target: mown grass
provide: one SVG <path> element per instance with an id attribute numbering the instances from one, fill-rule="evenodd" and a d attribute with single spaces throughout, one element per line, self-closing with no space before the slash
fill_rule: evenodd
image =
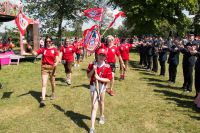
<path id="1" fill-rule="evenodd" d="M 56 86 L 56 99 L 51 101 L 48 96 L 46 101 L 47 105 L 45 108 L 39 108 L 39 104 L 41 88 L 40 65 L 40 61 L 37 61 L 35 64 L 30 62 L 21 62 L 19 66 L 12 65 L 4 67 L 0 72 L 0 82 L 4 85 L 0 92 L 0 132 L 5 133 L 51 133 L 55 132 L 62 133 L 86 133 L 90 127 L 90 94 L 88 88 L 89 81 L 86 76 L 86 71 L 88 63 L 93 60 L 92 56 L 82 63 L 81 67 L 73 69 L 73 81 L 71 86 L 68 86 L 63 82 L 65 77 L 63 66 L 59 64 L 57 71 Z M 118 68 L 116 74 L 115 91 L 116 95 L 112 97 L 106 94 L 105 107 L 106 125 L 100 125 L 96 121 L 96 132 L 101 133 L 182 133 L 200 133 L 200 112 L 195 107 L 193 103 L 194 89 L 192 94 L 183 94 L 181 88 L 183 80 L 181 62 L 178 67 L 177 83 L 172 87 L 168 85 L 167 81 L 168 77 L 166 72 L 166 77 L 159 77 L 152 73 L 139 68 L 137 64 L 139 57 L 137 53 L 131 53 L 131 59 L 129 65 L 129 69 L 125 81 L 118 81 L 119 73 Z M 48 91 L 47 95 L 51 94 L 50 84 L 48 82 Z"/>

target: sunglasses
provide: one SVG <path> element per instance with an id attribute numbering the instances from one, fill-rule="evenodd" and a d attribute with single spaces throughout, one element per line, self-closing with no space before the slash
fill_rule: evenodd
<path id="1" fill-rule="evenodd" d="M 46 41 L 47 43 L 52 41 Z"/>

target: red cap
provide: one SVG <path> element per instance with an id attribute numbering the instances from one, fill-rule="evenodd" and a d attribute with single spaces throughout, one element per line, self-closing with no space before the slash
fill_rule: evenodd
<path id="1" fill-rule="evenodd" d="M 107 53 L 106 49 L 102 48 L 98 50 L 97 54 L 102 54 L 107 55 Z"/>

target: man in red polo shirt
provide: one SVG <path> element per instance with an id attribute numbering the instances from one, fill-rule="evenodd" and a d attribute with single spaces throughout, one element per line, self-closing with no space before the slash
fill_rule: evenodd
<path id="1" fill-rule="evenodd" d="M 119 50 L 122 58 L 125 65 L 125 68 L 123 68 L 120 64 L 120 79 L 123 80 L 124 80 L 125 76 L 125 71 L 127 70 L 129 58 L 130 49 L 131 47 L 135 47 L 135 45 L 134 44 L 130 44 L 128 39 L 122 39 L 121 41 L 121 45 L 119 46 Z"/>
<path id="2" fill-rule="evenodd" d="M 115 45 L 114 44 L 114 37 L 111 35 L 110 34 L 107 38 L 107 47 L 106 45 L 107 54 L 106 61 L 110 66 L 111 67 L 113 76 L 111 77 L 113 77 L 111 81 L 110 82 L 110 89 L 111 90 L 107 89 L 107 93 L 108 93 L 112 96 L 114 95 L 113 91 L 114 79 L 114 75 L 116 67 L 115 68 L 116 58 L 115 56 L 117 55 L 119 59 L 120 63 L 122 67 L 125 67 L 124 63 L 120 54 L 118 47 Z"/>

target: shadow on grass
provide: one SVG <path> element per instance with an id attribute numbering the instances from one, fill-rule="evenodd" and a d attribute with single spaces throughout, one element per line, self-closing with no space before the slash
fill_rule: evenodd
<path id="1" fill-rule="evenodd" d="M 132 70 L 134 70 L 142 72 L 147 72 L 147 70 L 143 68 L 138 68 L 140 67 L 136 68 L 132 68 Z"/>
<path id="2" fill-rule="evenodd" d="M 54 108 L 61 112 L 62 112 L 68 117 L 78 126 L 81 128 L 83 128 L 87 131 L 89 131 L 89 128 L 83 120 L 86 119 L 88 119 L 89 121 L 90 117 L 77 113 L 76 113 L 72 111 L 68 111 L 64 112 L 66 111 L 61 107 L 59 105 L 53 104 Z"/>
<path id="3" fill-rule="evenodd" d="M 157 86 L 155 87 L 161 88 L 170 89 L 168 88 L 176 90 L 181 90 L 180 87 L 173 86 L 161 84 L 159 83 L 147 83 L 150 85 Z M 163 80 L 163 82 L 164 82 L 164 81 Z"/>
<path id="4" fill-rule="evenodd" d="M 65 79 L 63 78 L 55 78 L 55 81 L 65 82 Z"/>
<path id="5" fill-rule="evenodd" d="M 0 98 L 3 99 L 10 98 L 10 97 L 13 92 L 4 92 L 2 97 Z"/>
<path id="6" fill-rule="evenodd" d="M 175 101 L 178 107 L 188 108 L 194 110 L 194 111 L 199 113 L 200 111 L 195 105 L 192 99 L 192 101 L 184 100 L 182 100 L 178 98 L 166 98 L 166 100 L 168 100 Z"/>
<path id="7" fill-rule="evenodd" d="M 200 120 L 200 117 L 194 116 L 189 116 L 192 118 L 198 120 Z M 200 110 L 200 109 L 199 108 L 199 110 Z"/>
<path id="8" fill-rule="evenodd" d="M 157 76 L 153 73 L 145 72 L 138 72 L 144 75 L 153 76 Z"/>
<path id="9" fill-rule="evenodd" d="M 33 97 L 38 101 L 39 104 L 41 100 L 40 95 L 41 97 L 41 92 L 33 91 L 29 91 L 29 92 L 19 95 L 18 97 L 29 95 L 29 94 Z"/>
<path id="10" fill-rule="evenodd" d="M 141 68 L 139 64 L 139 61 L 136 61 L 130 60 L 129 63 L 130 66 L 134 68 Z"/>
<path id="11" fill-rule="evenodd" d="M 88 84 L 83 84 L 81 85 L 74 86 L 71 88 L 75 88 L 82 87 L 88 89 L 90 88 L 90 85 Z"/>
<path id="12" fill-rule="evenodd" d="M 171 97 L 175 97 L 182 98 L 189 99 L 193 100 L 194 98 L 194 97 L 186 95 L 173 92 L 166 90 L 154 90 L 154 92 L 161 93 L 165 95 L 166 96 Z"/>
<path id="13" fill-rule="evenodd" d="M 143 79 L 146 80 L 153 82 L 168 82 L 160 79 L 153 78 L 143 77 L 145 78 L 140 78 L 142 81 Z"/>
<path id="14" fill-rule="evenodd" d="M 118 77 L 114 77 L 114 80 L 120 80 L 120 78 Z"/>
<path id="15" fill-rule="evenodd" d="M 80 70 L 87 72 L 87 69 L 83 68 Z"/>
<path id="16" fill-rule="evenodd" d="M 60 84 L 56 83 L 57 86 L 70 86 L 66 83 Z"/>

